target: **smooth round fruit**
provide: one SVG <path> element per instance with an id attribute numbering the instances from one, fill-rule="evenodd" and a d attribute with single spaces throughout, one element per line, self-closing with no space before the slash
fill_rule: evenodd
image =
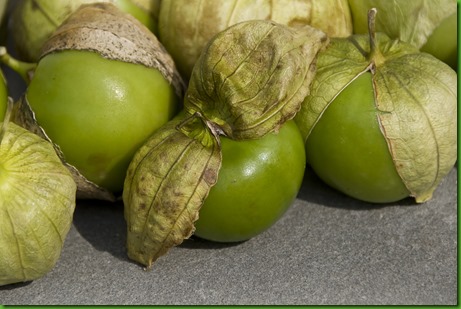
<path id="1" fill-rule="evenodd" d="M 92 51 L 67 51 L 50 54 L 41 59 L 26 93 L 26 97 L 34 112 L 39 125 L 43 127 L 49 138 L 61 148 L 67 162 L 74 166 L 89 180 L 113 192 L 121 192 L 127 167 L 135 151 L 154 131 L 169 120 L 175 113 L 178 105 L 175 92 L 159 71 L 140 65 L 105 59 Z"/>
<path id="2" fill-rule="evenodd" d="M 448 17 L 442 21 L 438 27 L 433 30 L 432 34 L 428 38 L 427 42 L 421 47 L 421 51 L 429 53 L 433 55 L 437 58 L 451 66 L 455 70 L 457 70 L 458 56 L 458 52 L 457 45 L 458 41 L 457 26 L 457 12 Z"/>
<path id="3" fill-rule="evenodd" d="M 379 127 L 372 83 L 370 73 L 364 73 L 356 79 L 345 89 L 341 92 L 325 111 L 307 139 L 306 146 L 307 162 L 321 179 L 331 186 L 352 197 L 366 201 L 379 203 L 397 201 L 410 195 L 396 170 L 386 142 Z"/>
<path id="4" fill-rule="evenodd" d="M 292 120 L 283 125 L 278 133 L 271 133 L 259 139 L 241 141 L 237 141 L 222 137 L 222 166 L 219 172 L 217 184 L 212 187 L 199 213 L 199 218 L 195 225 L 196 229 L 195 235 L 205 239 L 220 242 L 235 242 L 247 240 L 263 232 L 273 225 L 286 211 L 296 197 L 301 185 L 305 169 L 305 153 L 303 140 L 297 126 Z"/>

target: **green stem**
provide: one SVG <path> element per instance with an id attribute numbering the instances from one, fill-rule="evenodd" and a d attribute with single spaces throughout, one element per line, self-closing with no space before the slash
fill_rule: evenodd
<path id="1" fill-rule="evenodd" d="M 0 46 L 0 62 L 4 64 L 9 67 L 21 76 L 26 83 L 29 84 L 32 78 L 33 73 L 37 65 L 37 63 L 33 63 L 23 62 L 18 60 L 14 58 L 9 54 L 8 53 L 6 47 L 2 46 Z"/>
<path id="2" fill-rule="evenodd" d="M 384 58 L 380 50 L 376 40 L 376 19 L 377 9 L 373 8 L 368 11 L 368 28 L 370 44 L 370 49 L 369 60 L 373 62 L 375 67 L 376 66 L 381 64 L 384 62 Z"/>
<path id="3" fill-rule="evenodd" d="M 4 135 L 6 131 L 8 124 L 10 121 L 11 116 L 13 108 L 14 103 L 12 98 L 10 97 L 8 97 L 7 107 L 6 112 L 4 116 L 3 122 L 1 122 L 0 131 L 0 145 L 1 145 L 3 138 Z"/>

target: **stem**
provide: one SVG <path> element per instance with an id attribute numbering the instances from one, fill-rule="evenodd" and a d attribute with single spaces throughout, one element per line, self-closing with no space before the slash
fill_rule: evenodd
<path id="1" fill-rule="evenodd" d="M 377 44 L 376 39 L 376 19 L 377 9 L 375 8 L 371 8 L 368 12 L 368 28 L 370 45 L 370 49 L 369 60 L 373 61 L 375 65 L 374 66 L 378 65 L 384 62 L 384 58 Z"/>
<path id="2" fill-rule="evenodd" d="M 177 130 L 180 130 L 190 138 L 199 139 L 204 146 L 208 146 L 208 145 L 203 138 L 203 136 L 207 136 L 206 134 L 204 135 L 203 134 L 205 127 L 201 126 L 199 128 L 197 132 L 197 127 L 194 123 L 190 126 L 186 126 L 190 123 L 195 120 L 199 119 L 203 125 L 207 126 L 206 127 L 217 141 L 220 146 L 220 140 L 219 135 L 225 135 L 224 131 L 216 124 L 205 117 L 201 113 L 197 111 L 189 115 L 179 123 L 176 127 Z"/>
<path id="3" fill-rule="evenodd" d="M 4 64 L 9 67 L 21 76 L 26 83 L 29 84 L 32 78 L 33 73 L 37 65 L 37 63 L 33 63 L 23 62 L 18 60 L 14 58 L 9 54 L 8 53 L 6 47 L 2 46 L 0 46 L 0 62 Z"/>
<path id="4" fill-rule="evenodd" d="M 0 146 L 2 142 L 3 141 L 3 137 L 6 131 L 8 124 L 10 121 L 14 103 L 12 98 L 10 97 L 8 97 L 7 107 L 6 112 L 4 116 L 3 122 L 1 122 L 0 133 Z"/>

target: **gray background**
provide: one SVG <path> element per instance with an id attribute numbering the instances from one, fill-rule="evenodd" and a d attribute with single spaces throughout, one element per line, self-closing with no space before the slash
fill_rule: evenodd
<path id="1" fill-rule="evenodd" d="M 54 269 L 41 279 L 28 283 L 0 287 L 0 303 L 13 305 L 60 304 L 303 304 L 442 304 L 457 305 L 457 169 L 454 168 L 436 191 L 433 200 L 417 206 L 410 198 L 394 204 L 378 206 L 360 202 L 336 192 L 323 184 L 312 173 L 307 173 L 299 196 L 281 220 L 264 233 L 248 241 L 230 245 L 212 243 L 193 237 L 171 250 L 157 261 L 150 272 L 127 259 L 124 244 L 126 235 L 122 204 L 93 201 L 80 201 L 77 206 L 73 224 L 60 259 Z"/>

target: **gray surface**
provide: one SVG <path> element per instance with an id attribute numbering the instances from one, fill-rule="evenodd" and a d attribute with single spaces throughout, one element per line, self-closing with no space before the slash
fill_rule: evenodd
<path id="1" fill-rule="evenodd" d="M 159 259 L 152 270 L 148 272 L 126 258 L 124 244 L 126 232 L 122 205 L 87 201 L 78 204 L 73 225 L 61 256 L 55 268 L 43 278 L 27 284 L 12 285 L 0 288 L 0 304 L 261 304 L 443 304 L 454 305 L 457 301 L 457 169 L 453 169 L 435 193 L 433 201 L 417 206 L 409 199 L 392 205 L 376 206 L 355 201 L 328 188 L 311 175 L 307 175 L 298 198 L 282 219 L 266 232 L 248 241 L 232 245 L 222 245 L 192 238 Z"/>

